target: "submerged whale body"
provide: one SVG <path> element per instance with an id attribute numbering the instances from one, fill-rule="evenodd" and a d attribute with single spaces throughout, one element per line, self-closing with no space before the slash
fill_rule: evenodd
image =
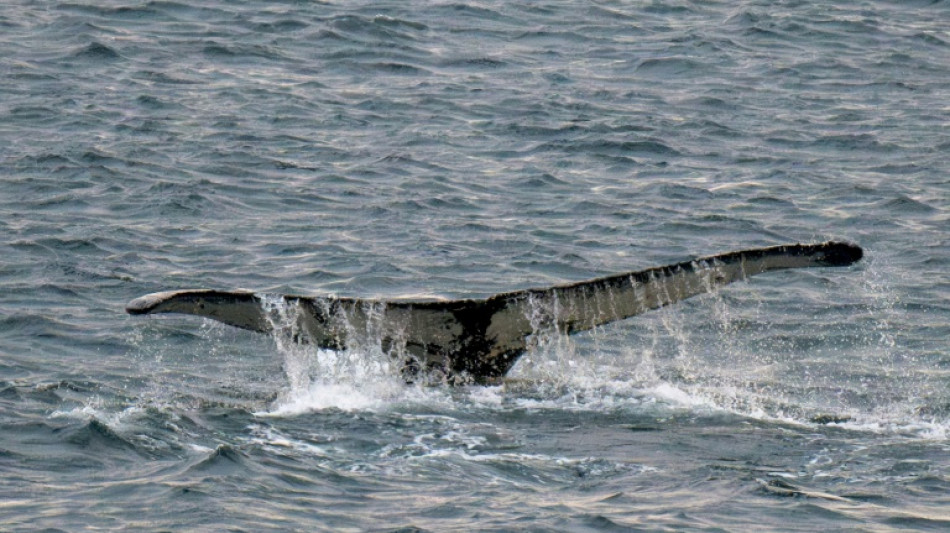
<path id="1" fill-rule="evenodd" d="M 567 334 L 591 329 L 673 303 L 764 272 L 793 268 L 849 266 L 862 258 L 863 249 L 850 243 L 827 242 L 818 244 L 794 244 L 732 252 L 669 265 L 563 285 L 503 293 L 488 298 L 441 301 L 407 301 L 285 295 L 270 297 L 248 291 L 184 290 L 153 293 L 132 300 L 125 309 L 129 314 L 183 313 L 210 318 L 237 327 L 268 334 L 288 329 L 293 339 L 333 350 L 346 349 L 348 339 L 361 331 L 376 330 L 385 351 L 402 360 L 402 373 L 410 382 L 421 372 L 438 376 L 451 383 L 487 383 L 504 376 L 527 349 L 530 335 L 548 327 Z M 293 317 L 288 321 L 274 320 L 277 314 Z"/>

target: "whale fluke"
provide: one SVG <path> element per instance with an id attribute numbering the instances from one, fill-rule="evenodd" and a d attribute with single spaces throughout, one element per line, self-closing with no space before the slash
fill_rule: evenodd
<path id="1" fill-rule="evenodd" d="M 331 349 L 345 349 L 348 337 L 373 328 L 386 351 L 404 359 L 404 373 L 409 380 L 421 370 L 441 373 L 449 383 L 488 382 L 505 375 L 527 348 L 528 336 L 542 329 L 554 328 L 563 333 L 575 333 L 644 313 L 764 272 L 795 268 L 848 266 L 860 260 L 864 253 L 859 246 L 841 241 L 816 244 L 792 244 L 725 253 L 670 265 L 562 285 L 502 293 L 487 298 L 438 301 L 408 301 L 286 295 L 270 297 L 249 291 L 185 290 L 152 293 L 130 301 L 125 310 L 131 314 L 183 313 L 206 317 L 241 328 L 268 334 L 275 330 L 275 299 L 293 318 L 293 339 Z"/>

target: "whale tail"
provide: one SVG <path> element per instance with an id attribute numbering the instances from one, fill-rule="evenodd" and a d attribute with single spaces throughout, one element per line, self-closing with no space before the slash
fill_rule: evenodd
<path id="1" fill-rule="evenodd" d="M 441 301 L 401 301 L 284 295 L 280 297 L 287 307 L 294 309 L 296 338 L 325 348 L 340 349 L 347 346 L 347 336 L 381 317 L 380 340 L 386 346 L 398 346 L 398 352 L 407 355 L 406 366 L 410 375 L 421 368 L 437 369 L 454 381 L 487 381 L 504 375 L 527 348 L 527 337 L 542 327 L 552 327 L 564 333 L 584 331 L 718 289 L 718 287 L 769 271 L 798 268 L 848 266 L 860 260 L 864 253 L 859 246 L 841 241 L 816 244 L 792 244 L 725 253 L 674 264 L 568 284 L 503 293 L 488 298 Z M 184 313 L 213 319 L 229 325 L 263 333 L 273 332 L 275 325 L 263 297 L 252 292 L 199 289 L 153 293 L 131 300 L 125 310 L 131 314 Z"/>

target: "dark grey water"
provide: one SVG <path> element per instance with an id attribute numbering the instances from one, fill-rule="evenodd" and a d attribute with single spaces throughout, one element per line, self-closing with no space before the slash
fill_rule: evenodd
<path id="1" fill-rule="evenodd" d="M 0 15 L 0 530 L 522 530 L 545 531 L 624 530 L 943 530 L 950 527 L 950 156 L 950 6 L 945 2 L 480 2 L 96 2 L 11 2 Z M 404 386 L 376 346 L 343 354 L 280 346 L 272 339 L 189 318 L 141 319 L 124 315 L 125 302 L 149 291 L 197 287 L 335 295 L 472 297 L 632 270 L 735 249 L 833 237 L 864 245 L 867 259 L 855 267 L 770 274 L 699 299 L 572 338 L 549 338 L 524 358 L 505 387 L 452 388 Z"/>

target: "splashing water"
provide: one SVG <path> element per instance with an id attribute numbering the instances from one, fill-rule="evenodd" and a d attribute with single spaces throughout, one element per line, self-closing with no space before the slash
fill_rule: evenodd
<path id="1" fill-rule="evenodd" d="M 366 323 L 360 327 L 343 317 L 337 317 L 346 331 L 346 347 L 342 350 L 321 349 L 309 344 L 297 342 L 302 336 L 298 319 L 299 307 L 287 303 L 280 295 L 259 295 L 266 316 L 271 325 L 277 350 L 283 356 L 283 366 L 287 379 L 287 387 L 279 395 L 271 409 L 271 414 L 288 415 L 323 409 L 362 410 L 377 410 L 400 400 L 411 401 L 423 393 L 419 387 L 406 384 L 399 374 L 398 367 L 404 354 L 397 342 L 388 347 L 383 341 L 385 315 L 381 305 L 375 305 L 368 309 Z"/>
<path id="2" fill-rule="evenodd" d="M 882 365 L 895 374 L 903 367 L 894 352 L 895 312 L 876 273 L 866 274 L 865 293 L 856 299 L 874 317 L 866 334 L 856 336 L 847 324 L 808 316 L 793 317 L 792 323 L 774 322 L 762 308 L 772 296 L 769 289 L 739 289 L 741 305 L 733 302 L 734 296 L 715 290 L 681 305 L 659 309 L 624 325 L 599 327 L 590 332 L 573 337 L 557 328 L 558 318 L 564 310 L 557 298 L 531 298 L 525 314 L 531 326 L 527 349 L 506 380 L 502 395 L 552 401 L 559 406 L 603 406 L 605 401 L 632 404 L 659 402 L 685 408 L 704 406 L 751 417 L 810 423 L 892 424 L 895 420 L 904 425 L 922 421 L 912 402 L 915 394 L 925 394 L 929 381 L 918 378 L 918 392 L 902 390 L 890 383 L 871 385 L 863 381 L 857 368 L 866 363 Z M 300 335 L 296 305 L 288 305 L 281 296 L 266 295 L 260 299 L 274 330 L 273 338 L 282 357 L 288 385 L 272 408 L 274 413 L 284 414 L 323 409 L 378 409 L 392 403 L 458 399 L 458 389 L 406 384 L 398 371 L 407 355 L 400 344 L 383 339 L 393 334 L 381 303 L 364 310 L 367 319 L 356 324 L 341 315 L 334 318 L 346 332 L 346 348 L 338 351 L 317 348 L 294 341 Z M 715 265 L 698 265 L 710 273 L 703 281 L 713 287 Z M 816 324 L 805 335 L 796 323 L 806 321 Z M 934 416 L 925 422 L 941 424 Z M 507 405 L 506 398 L 493 403 Z"/>

